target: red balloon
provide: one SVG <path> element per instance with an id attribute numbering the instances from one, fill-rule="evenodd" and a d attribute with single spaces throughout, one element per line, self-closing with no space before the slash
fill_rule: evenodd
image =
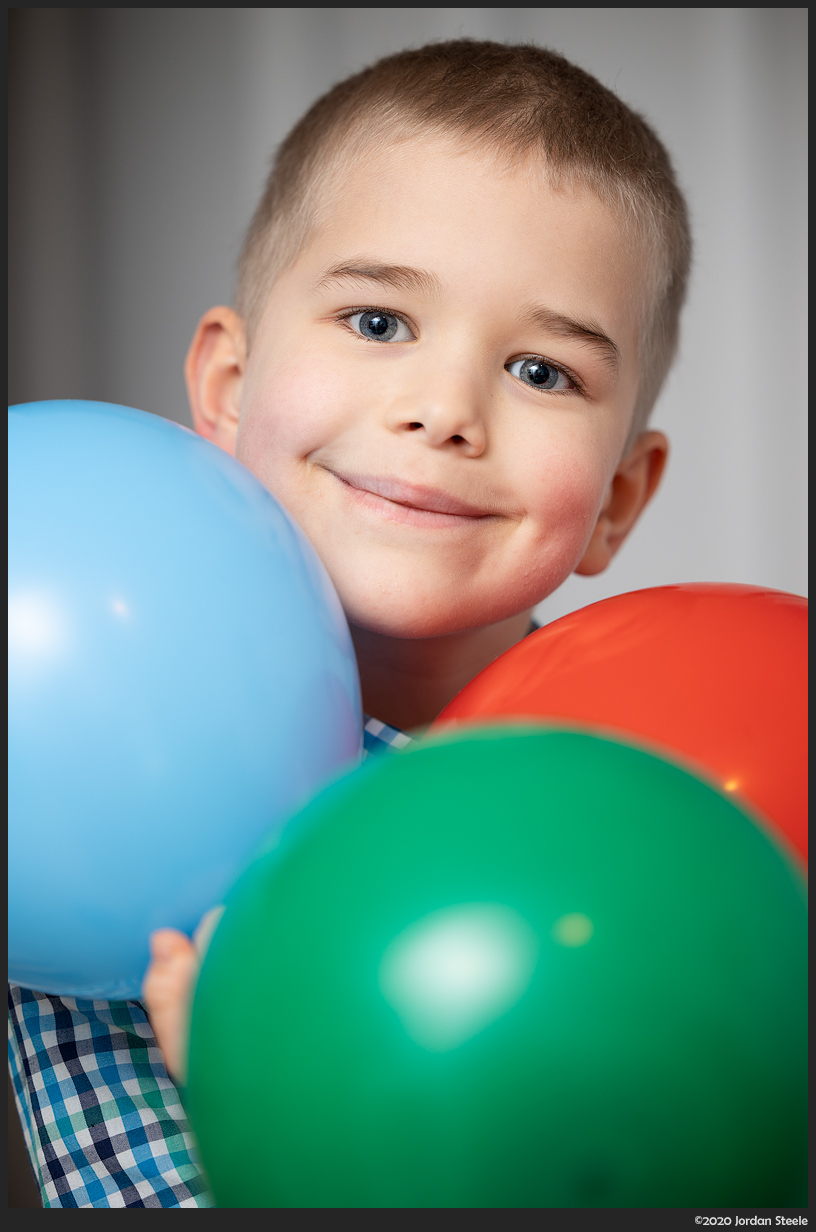
<path id="1" fill-rule="evenodd" d="M 430 730 L 460 722 L 499 717 L 570 720 L 636 736 L 677 756 L 760 812 L 806 861 L 807 857 L 807 756 L 806 739 L 807 599 L 785 592 L 734 584 L 687 584 L 642 590 L 607 599 L 566 616 L 528 636 L 477 675 L 438 716 Z"/>

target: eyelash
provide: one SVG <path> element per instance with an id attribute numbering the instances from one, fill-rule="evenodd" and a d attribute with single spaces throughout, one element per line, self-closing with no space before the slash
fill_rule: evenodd
<path id="1" fill-rule="evenodd" d="M 540 391 L 550 395 L 561 396 L 576 392 L 586 395 L 586 389 L 578 375 L 561 363 L 556 362 L 543 355 L 534 353 L 520 355 L 509 361 L 505 367 L 506 371 L 510 365 L 528 360 L 540 360 L 561 374 L 571 382 L 573 389 Z"/>
<path id="2" fill-rule="evenodd" d="M 378 313 L 395 317 L 404 324 L 415 335 L 415 328 L 406 316 L 395 310 L 378 305 L 360 305 L 345 310 L 335 318 L 339 322 L 346 322 L 356 315 L 363 313 Z M 367 341 L 348 325 L 347 327 L 352 334 L 363 341 Z"/>
<path id="3" fill-rule="evenodd" d="M 359 305 L 345 310 L 335 318 L 339 322 L 346 323 L 354 316 L 361 313 L 380 313 L 394 317 L 403 323 L 410 331 L 415 332 L 415 328 L 409 320 L 401 313 L 381 305 Z M 579 377 L 569 368 L 542 355 L 531 353 L 517 356 L 504 366 L 506 371 L 510 364 L 521 361 L 539 359 L 546 363 L 564 376 L 572 383 L 574 390 L 582 394 L 586 394 L 585 386 Z M 562 396 L 572 393 L 572 389 L 541 391 L 557 396 Z M 354 336 L 365 342 L 364 338 L 349 326 L 345 326 Z"/>

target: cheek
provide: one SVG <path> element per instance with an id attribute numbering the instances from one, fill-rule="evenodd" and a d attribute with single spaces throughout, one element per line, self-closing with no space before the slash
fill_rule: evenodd
<path id="1" fill-rule="evenodd" d="M 291 462 L 301 460 L 329 441 L 347 416 L 347 397 L 335 374 L 316 357 L 306 357 L 286 363 L 263 363 L 262 359 L 248 365 L 244 386 L 235 456 L 263 479 L 268 480 Z"/>
<path id="2" fill-rule="evenodd" d="M 566 457 L 552 462 L 546 469 L 528 477 L 525 528 L 517 543 L 515 558 L 515 593 L 509 584 L 506 592 L 512 609 L 519 610 L 539 603 L 560 586 L 572 574 L 584 555 L 595 527 L 605 491 L 604 475 L 594 463 L 570 463 Z"/>
<path id="3" fill-rule="evenodd" d="M 539 467 L 531 457 L 525 468 L 524 476 L 526 507 L 533 532 L 539 538 L 575 545 L 582 551 L 597 520 L 606 490 L 611 462 L 597 441 L 586 442 L 580 439 L 551 443 L 545 452 L 546 460 Z"/>

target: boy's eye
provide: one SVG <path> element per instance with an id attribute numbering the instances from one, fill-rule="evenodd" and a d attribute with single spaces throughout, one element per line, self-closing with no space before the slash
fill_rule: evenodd
<path id="1" fill-rule="evenodd" d="M 379 342 L 402 341 L 412 340 L 413 336 L 404 321 L 391 313 L 375 310 L 358 312 L 347 318 L 352 328 L 362 337 Z"/>
<path id="2" fill-rule="evenodd" d="M 573 381 L 561 370 L 542 358 L 536 357 L 514 361 L 507 366 L 507 372 L 536 389 L 547 391 L 554 390 L 558 392 L 576 387 Z"/>

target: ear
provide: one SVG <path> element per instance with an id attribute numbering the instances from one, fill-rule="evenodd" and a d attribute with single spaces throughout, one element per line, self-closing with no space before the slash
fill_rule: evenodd
<path id="1" fill-rule="evenodd" d="M 211 309 L 201 318 L 189 349 L 185 364 L 185 377 L 195 430 L 230 454 L 234 454 L 239 415 L 242 384 L 246 362 L 246 335 L 243 321 L 231 308 L 220 306 Z"/>
<path id="2" fill-rule="evenodd" d="M 611 482 L 590 541 L 575 573 L 593 576 L 606 568 L 658 486 L 668 454 L 668 441 L 662 433 L 655 431 L 641 433 L 619 465 Z"/>

